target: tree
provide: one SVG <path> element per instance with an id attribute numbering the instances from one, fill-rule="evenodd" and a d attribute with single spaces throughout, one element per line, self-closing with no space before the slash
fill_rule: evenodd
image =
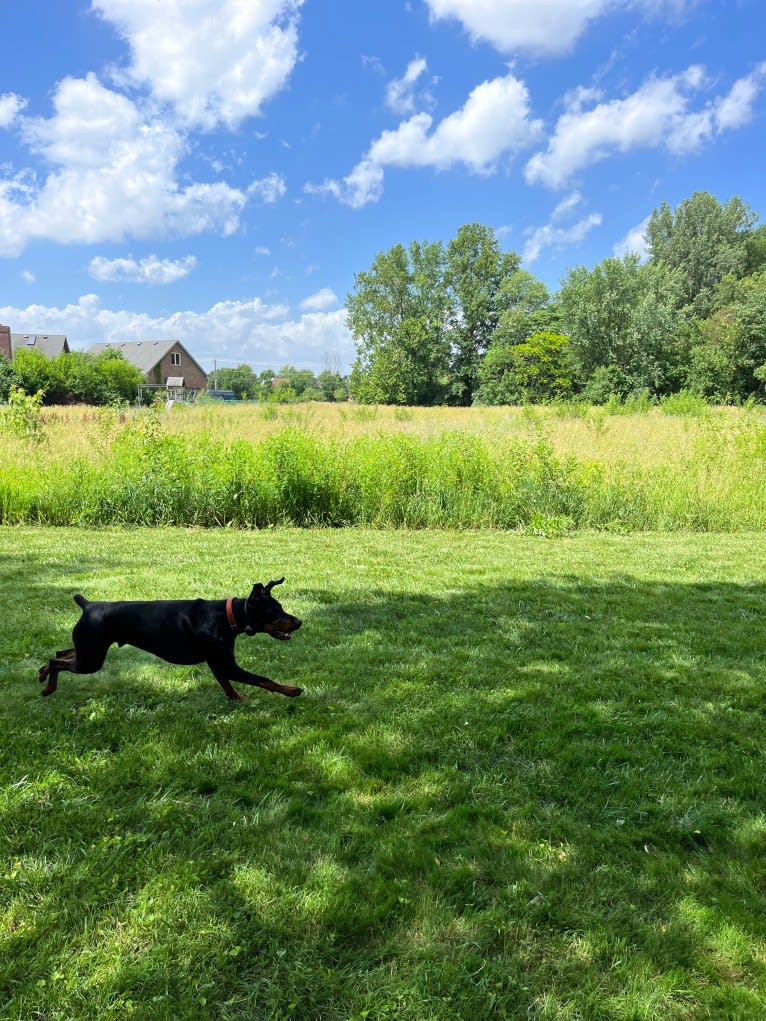
<path id="1" fill-rule="evenodd" d="M 448 299 L 443 277 L 444 252 L 441 243 L 412 243 L 407 250 L 400 244 L 376 256 L 370 270 L 355 275 L 354 291 L 347 296 L 348 325 L 354 338 L 357 354 L 349 383 L 353 394 L 359 401 L 407 404 L 430 404 L 440 400 L 443 390 L 447 365 L 448 347 L 446 330 Z"/>
<path id="2" fill-rule="evenodd" d="M 463 225 L 449 243 L 446 254 L 445 281 L 452 299 L 450 320 L 451 368 L 450 392 L 452 401 L 459 405 L 470 405 L 478 382 L 479 365 L 498 326 L 503 305 L 503 281 L 519 269 L 520 261 L 518 254 L 502 252 L 493 229 L 477 223 Z"/>
<path id="3" fill-rule="evenodd" d="M 557 332 L 559 315 L 556 307 L 552 305 L 549 292 L 544 283 L 525 270 L 518 269 L 502 280 L 499 290 L 499 304 L 501 308 L 497 327 L 492 337 L 492 344 L 519 344 L 534 334 L 540 332 Z"/>
<path id="4" fill-rule="evenodd" d="M 573 376 L 568 337 L 539 331 L 520 344 L 497 343 L 492 345 L 483 360 L 479 369 L 479 385 L 475 397 L 475 404 L 489 404 L 540 403 L 569 395 L 572 389 Z"/>
<path id="5" fill-rule="evenodd" d="M 713 313 L 716 287 L 727 273 L 739 278 L 747 272 L 749 262 L 757 260 L 760 241 L 752 238 L 752 229 L 758 217 L 737 195 L 722 205 L 709 192 L 697 192 L 672 211 L 666 201 L 651 214 L 646 231 L 651 259 L 675 271 L 679 283 L 678 304 L 703 319 Z"/>
<path id="6" fill-rule="evenodd" d="M 18 382 L 11 362 L 4 354 L 0 353 L 0 402 L 6 402 L 11 388 Z"/>
<path id="7" fill-rule="evenodd" d="M 672 387 L 677 371 L 678 358 L 674 347 L 677 324 L 677 286 L 675 276 L 663 266 L 651 265 L 641 266 L 638 255 L 630 254 L 623 259 L 608 258 L 591 270 L 581 266 L 569 271 L 559 295 L 565 329 L 569 336 L 574 363 L 583 385 L 598 368 L 613 367 L 612 378 L 619 381 L 620 395 L 645 388 L 657 393 L 665 392 Z"/>
<path id="8" fill-rule="evenodd" d="M 329 369 L 324 369 L 319 374 L 317 378 L 317 385 L 322 394 L 322 399 L 329 402 L 346 400 L 348 394 L 348 390 L 346 382 L 340 373 L 334 372 Z"/>
<path id="9" fill-rule="evenodd" d="M 262 382 L 250 366 L 243 363 L 236 367 L 218 368 L 208 382 L 211 389 L 230 390 L 241 400 L 256 399 L 262 394 Z"/>
<path id="10" fill-rule="evenodd" d="M 726 276 L 717 289 L 717 300 L 720 306 L 710 318 L 700 325 L 698 340 L 690 353 L 688 384 L 689 388 L 718 400 L 741 400 L 764 393 L 763 367 L 766 362 L 766 270 L 738 280 L 731 276 Z"/>
<path id="11" fill-rule="evenodd" d="M 282 367 L 276 375 L 280 382 L 279 386 L 286 386 L 292 389 L 297 397 L 301 397 L 308 388 L 316 389 L 316 380 L 312 371 L 308 369 L 300 370 L 288 364 Z"/>

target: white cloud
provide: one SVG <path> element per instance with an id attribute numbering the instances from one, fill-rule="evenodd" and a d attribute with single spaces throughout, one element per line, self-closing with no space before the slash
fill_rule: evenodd
<path id="1" fill-rule="evenodd" d="M 276 172 L 273 172 L 266 177 L 262 179 L 254 181 L 248 188 L 248 194 L 257 196 L 265 203 L 269 205 L 274 204 L 286 194 L 287 189 L 284 177 Z"/>
<path id="2" fill-rule="evenodd" d="M 618 258 L 623 258 L 630 253 L 636 253 L 643 261 L 648 255 L 648 242 L 646 236 L 646 231 L 649 221 L 649 215 L 643 221 L 630 229 L 624 237 L 613 246 L 613 255 Z"/>
<path id="3" fill-rule="evenodd" d="M 523 262 L 530 264 L 538 259 L 543 250 L 547 248 L 561 248 L 576 244 L 583 240 L 592 229 L 602 223 L 601 213 L 592 213 L 568 225 L 564 225 L 571 215 L 584 201 L 580 192 L 575 190 L 560 201 L 552 211 L 547 224 L 539 227 L 527 229 L 524 233 L 526 239 L 522 253 Z"/>
<path id="4" fill-rule="evenodd" d="M 719 131 L 741 127 L 750 122 L 753 115 L 753 106 L 762 87 L 763 80 L 766 76 L 766 61 L 757 66 L 751 74 L 743 77 L 736 81 L 727 95 L 719 98 L 715 104 L 713 113 L 716 127 Z"/>
<path id="5" fill-rule="evenodd" d="M 579 191 L 575 191 L 560 201 L 551 214 L 551 222 L 556 221 L 565 217 L 582 203 L 582 196 Z"/>
<path id="6" fill-rule="evenodd" d="M 378 201 L 383 193 L 384 172 L 382 168 L 374 164 L 369 160 L 362 160 L 347 176 L 340 181 L 329 179 L 320 184 L 307 183 L 304 187 L 305 193 L 321 195 L 329 194 L 341 202 L 354 208 L 360 208 L 369 203 Z"/>
<path id="7" fill-rule="evenodd" d="M 502 53 L 526 52 L 548 56 L 568 52 L 592 20 L 610 12 L 636 8 L 650 15 L 677 17 L 694 4 L 697 0 L 426 0 L 433 19 L 458 19 L 474 41 L 487 41 Z"/>
<path id="8" fill-rule="evenodd" d="M 297 37 L 297 14 L 303 0 L 161 0 L 93 0 L 92 9 L 114 25 L 130 46 L 132 61 L 124 76 L 135 84 L 147 84 L 155 98 L 172 106 L 181 124 L 210 130 L 220 123 L 233 129 L 245 118 L 259 114 L 264 103 L 284 86 L 298 58 Z"/>
<path id="9" fill-rule="evenodd" d="M 130 282 L 157 285 L 170 284 L 186 277 L 196 267 L 196 258 L 190 255 L 178 260 L 160 259 L 153 254 L 139 261 L 127 258 L 108 259 L 103 257 L 94 257 L 89 264 L 89 273 L 92 278 L 105 282 Z"/>
<path id="10" fill-rule="evenodd" d="M 21 277 L 25 284 L 30 285 L 35 284 L 36 280 L 35 274 L 28 270 L 23 270 L 21 273 Z"/>
<path id="11" fill-rule="evenodd" d="M 634 93 L 622 99 L 600 102 L 588 109 L 584 108 L 589 98 L 592 103 L 596 97 L 586 91 L 574 92 L 569 98 L 565 113 L 560 117 L 546 150 L 533 156 L 526 165 L 525 176 L 529 183 L 540 183 L 553 188 L 563 187 L 575 172 L 605 158 L 614 152 L 624 153 L 636 148 L 662 148 L 679 155 L 695 151 L 716 134 L 744 123 L 752 117 L 752 109 L 766 73 L 766 65 L 760 65 L 754 72 L 735 83 L 728 95 L 714 99 L 697 110 L 690 109 L 692 97 L 708 85 L 705 69 L 694 64 L 681 74 L 665 77 L 651 77 Z"/>
<path id="12" fill-rule="evenodd" d="M 271 256 L 271 251 L 268 247 L 258 245 L 255 249 L 255 254 L 262 256 Z"/>
<path id="13" fill-rule="evenodd" d="M 168 316 L 153 317 L 145 314 L 102 308 L 96 295 L 90 294 L 62 308 L 33 305 L 24 308 L 0 307 L 0 322 L 12 324 L 15 332 L 38 332 L 65 333 L 74 347 L 86 349 L 95 342 L 175 337 L 206 367 L 211 367 L 213 358 L 253 363 L 257 367 L 277 368 L 287 362 L 320 370 L 330 354 L 345 366 L 349 366 L 355 355 L 354 344 L 346 325 L 346 309 L 308 313 L 289 319 L 289 311 L 285 305 L 267 305 L 260 299 L 219 302 L 204 312 L 180 311 Z"/>
<path id="14" fill-rule="evenodd" d="M 27 104 L 26 100 L 14 93 L 8 93 L 0 95 L 0 128 L 7 128 L 15 121 L 18 115 Z"/>
<path id="15" fill-rule="evenodd" d="M 300 303 L 300 308 L 309 311 L 326 311 L 338 304 L 338 297 L 332 289 L 326 287 L 321 289 L 317 292 L 309 296 Z"/>
<path id="16" fill-rule="evenodd" d="M 527 231 L 527 238 L 522 253 L 522 262 L 529 264 L 535 262 L 545 248 L 553 247 L 558 248 L 578 243 L 584 239 L 591 230 L 602 223 L 602 216 L 598 213 L 593 213 L 571 225 L 567 227 L 555 225 L 553 221 L 555 215 L 555 211 L 549 224 Z"/>
<path id="17" fill-rule="evenodd" d="M 388 83 L 386 87 L 385 99 L 386 105 L 392 112 L 402 115 L 410 114 L 414 111 L 416 103 L 416 85 L 419 79 L 427 70 L 427 61 L 421 57 L 416 57 L 409 64 L 403 76 Z M 421 99 L 425 102 L 432 102 L 431 98 L 427 93 Z"/>
<path id="18" fill-rule="evenodd" d="M 329 180 L 320 185 L 306 185 L 307 192 L 331 194 L 345 204 L 358 208 L 381 197 L 385 166 L 412 167 L 428 167 L 444 170 L 456 164 L 464 164 L 474 173 L 489 174 L 495 171 L 501 159 L 533 144 L 540 135 L 543 122 L 529 119 L 529 95 L 526 86 L 512 75 L 483 82 L 474 88 L 461 108 L 434 125 L 433 117 L 426 113 L 420 113 L 401 123 L 397 129 L 385 131 L 371 145 L 366 155 L 342 181 Z"/>
<path id="19" fill-rule="evenodd" d="M 84 79 L 66 78 L 59 83 L 54 98 L 54 115 L 49 118 L 21 118 L 21 135 L 26 144 L 51 167 L 41 182 L 29 169 L 0 180 L 0 255 L 18 254 L 32 239 L 89 243 L 173 235 L 184 236 L 208 231 L 235 232 L 248 195 L 222 182 L 178 184 L 178 165 L 186 151 L 186 140 L 180 133 L 161 121 L 147 117 L 128 97 L 107 88 L 91 73 Z"/>

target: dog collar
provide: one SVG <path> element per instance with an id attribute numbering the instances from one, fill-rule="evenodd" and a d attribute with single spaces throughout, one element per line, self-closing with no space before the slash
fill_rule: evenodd
<path id="1" fill-rule="evenodd" d="M 230 629 L 236 633 L 240 632 L 240 628 L 236 620 L 233 608 L 234 598 L 236 597 L 228 597 L 226 604 L 226 612 L 230 627 Z"/>

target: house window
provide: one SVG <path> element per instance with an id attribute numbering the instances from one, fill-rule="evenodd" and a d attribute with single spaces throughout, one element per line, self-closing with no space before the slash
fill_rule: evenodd
<path id="1" fill-rule="evenodd" d="M 176 366 L 180 366 L 181 362 L 181 357 L 180 352 L 171 352 L 171 365 Z"/>

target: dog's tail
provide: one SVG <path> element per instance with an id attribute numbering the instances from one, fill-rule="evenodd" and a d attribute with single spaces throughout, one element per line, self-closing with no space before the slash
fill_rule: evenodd
<path id="1" fill-rule="evenodd" d="M 80 594 L 74 594 L 73 598 L 76 604 L 84 610 L 88 604 L 88 600 Z"/>

